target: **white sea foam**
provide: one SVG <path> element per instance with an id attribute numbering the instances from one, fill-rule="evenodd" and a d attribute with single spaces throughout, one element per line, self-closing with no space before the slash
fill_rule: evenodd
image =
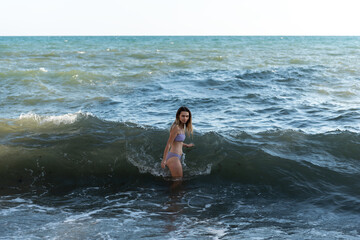
<path id="1" fill-rule="evenodd" d="M 15 212 L 20 212 L 21 210 L 21 209 L 17 207 L 12 207 L 14 208 L 9 208 L 0 210 L 0 216 L 9 216 L 14 215 Z"/>
<path id="2" fill-rule="evenodd" d="M 48 72 L 48 70 L 42 67 L 38 69 L 42 72 Z"/>
<path id="3" fill-rule="evenodd" d="M 64 223 L 76 222 L 79 221 L 91 219 L 93 214 L 95 214 L 102 211 L 102 209 L 97 209 L 99 210 L 94 210 L 92 211 L 79 214 L 75 215 L 71 215 L 64 220 Z"/>
<path id="4" fill-rule="evenodd" d="M 151 157 L 149 156 L 137 154 L 136 153 L 134 157 L 128 156 L 128 161 L 138 168 L 139 172 L 142 173 L 149 173 L 153 175 L 153 176 L 170 177 L 170 171 L 161 169 L 160 165 L 161 161 L 159 159 L 158 163 L 154 163 L 156 164 L 146 166 L 144 163 L 149 162 L 151 161 Z M 138 162 L 137 160 L 134 159 L 140 159 L 142 160 Z M 147 158 L 147 160 L 143 160 L 146 158 Z"/>
<path id="5" fill-rule="evenodd" d="M 137 167 L 140 173 L 149 173 L 154 176 L 163 177 L 167 178 L 172 176 L 168 168 L 162 169 L 160 165 L 161 165 L 161 158 L 157 161 L 151 156 L 147 153 L 146 149 L 142 148 L 133 147 L 129 145 L 128 150 L 127 158 L 130 163 L 136 167 Z M 181 161 L 183 166 L 184 174 L 187 177 L 191 178 L 195 176 L 205 175 L 209 175 L 211 173 L 212 165 L 211 163 L 207 164 L 205 168 L 197 168 L 193 169 L 188 167 L 185 162 L 185 154 L 182 155 Z"/>
<path id="6" fill-rule="evenodd" d="M 28 201 L 26 200 L 18 197 L 16 198 L 2 201 L 3 200 L 0 200 L 0 204 L 2 202 L 19 203 L 30 203 L 28 202 L 32 203 L 31 199 L 30 201 Z"/>
<path id="7" fill-rule="evenodd" d="M 64 124 L 72 124 L 78 120 L 79 118 L 83 117 L 94 116 L 90 113 L 84 113 L 80 111 L 75 113 L 71 113 L 55 116 L 57 115 L 43 116 L 31 112 L 24 114 L 22 113 L 19 118 L 19 120 L 32 120 L 36 122 L 36 123 L 40 125 L 48 123 L 52 123 L 57 125 Z"/>
<path id="8" fill-rule="evenodd" d="M 212 227 L 208 227 L 207 230 L 209 233 L 209 234 L 214 236 L 213 239 L 222 239 L 226 234 L 226 229 L 224 228 L 219 228 L 219 229 Z"/>

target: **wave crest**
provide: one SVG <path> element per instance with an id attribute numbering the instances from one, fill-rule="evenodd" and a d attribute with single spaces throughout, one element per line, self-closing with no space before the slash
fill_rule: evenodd
<path id="1" fill-rule="evenodd" d="M 17 122 L 21 124 L 35 124 L 39 125 L 50 124 L 58 125 L 63 124 L 72 124 L 81 119 L 85 119 L 89 117 L 89 116 L 94 117 L 94 115 L 88 112 L 82 112 L 80 111 L 76 113 L 71 113 L 55 116 L 57 115 L 43 116 L 30 112 L 31 113 L 21 114 Z"/>
<path id="2" fill-rule="evenodd" d="M 141 126 L 131 123 L 107 121 L 99 118 L 90 113 L 77 112 L 58 116 L 43 116 L 31 113 L 21 115 L 17 120 L 0 120 L 0 165 L 0 188 L 41 186 L 82 185 L 97 185 L 105 183 L 123 182 L 130 178 L 155 177 L 170 177 L 169 171 L 161 169 L 160 164 L 163 152 L 169 133 L 167 129 L 158 129 L 146 126 Z M 185 149 L 184 172 L 185 180 L 206 175 L 210 178 L 259 186 L 267 186 L 289 194 L 312 194 L 322 192 L 330 192 L 333 187 L 341 187 L 345 193 L 358 192 L 360 179 L 358 163 L 360 135 L 356 133 L 341 131 L 314 135 L 292 130 L 278 130 L 257 133 L 237 132 L 207 132 L 195 134 L 193 138 L 187 138 L 185 142 L 195 142 L 195 148 Z"/>

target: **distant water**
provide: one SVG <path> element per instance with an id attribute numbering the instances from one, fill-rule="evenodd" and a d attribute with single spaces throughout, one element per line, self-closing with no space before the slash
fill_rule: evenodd
<path id="1" fill-rule="evenodd" d="M 360 37 L 0 37 L 0 239 L 293 239 L 360 239 Z M 195 142 L 195 148 L 185 150 L 184 181 L 178 189 L 171 189 L 170 172 L 160 167 L 161 158 L 176 111 L 182 104 L 192 109 L 195 134 L 185 142 Z"/>

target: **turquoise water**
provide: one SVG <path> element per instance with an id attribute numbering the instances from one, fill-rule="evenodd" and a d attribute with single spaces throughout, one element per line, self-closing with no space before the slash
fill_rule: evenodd
<path id="1" fill-rule="evenodd" d="M 202 239 L 256 239 L 260 238 L 293 239 L 359 239 L 359 211 L 360 77 L 359 73 L 360 37 L 0 37 L 0 206 L 0 232 L 3 239 L 121 239 L 125 238 Z M 180 189 L 171 190 L 168 170 L 160 169 L 160 160 L 176 110 L 183 104 L 192 109 L 195 136 L 185 141 L 195 143 L 196 147 L 185 152 L 184 181 Z"/>

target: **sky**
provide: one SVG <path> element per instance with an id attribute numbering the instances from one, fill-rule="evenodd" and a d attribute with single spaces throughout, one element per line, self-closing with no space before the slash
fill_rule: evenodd
<path id="1" fill-rule="evenodd" d="M 88 35 L 237 35 L 355 35 L 360 35 L 360 16 L 359 12 L 360 6 L 360 0 L 1 0 L 0 9 L 0 36 L 34 36 L 73 35 L 77 36 Z"/>

